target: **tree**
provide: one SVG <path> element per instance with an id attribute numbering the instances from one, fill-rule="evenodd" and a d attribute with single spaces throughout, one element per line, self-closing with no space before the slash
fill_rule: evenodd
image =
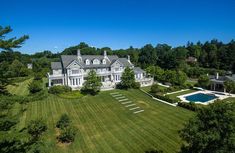
<path id="1" fill-rule="evenodd" d="M 176 78 L 176 83 L 175 81 L 176 84 L 181 86 L 184 85 L 187 79 L 187 75 L 183 72 L 181 71 L 177 71 L 176 73 L 177 77 Z"/>
<path id="2" fill-rule="evenodd" d="M 146 72 L 149 74 L 153 77 L 154 77 L 155 80 L 159 81 L 163 81 L 164 79 L 164 70 L 162 69 L 158 66 L 150 66 L 146 68 Z"/>
<path id="3" fill-rule="evenodd" d="M 234 81 L 230 80 L 226 80 L 224 83 L 224 86 L 225 88 L 229 93 L 234 92 L 235 92 L 235 85 Z"/>
<path id="4" fill-rule="evenodd" d="M 28 86 L 28 88 L 31 94 L 32 93 L 36 93 L 42 90 L 42 85 L 41 80 L 33 80 Z"/>
<path id="5" fill-rule="evenodd" d="M 151 149 L 147 151 L 144 152 L 147 153 L 164 153 L 162 152 L 164 151 L 155 149 Z"/>
<path id="6" fill-rule="evenodd" d="M 67 114 L 63 114 L 63 116 L 62 114 L 59 120 L 56 124 L 56 127 L 62 129 L 68 127 L 70 123 L 70 120 Z"/>
<path id="7" fill-rule="evenodd" d="M 198 80 L 198 85 L 203 88 L 207 88 L 210 84 L 210 80 L 208 76 L 206 75 L 201 75 Z"/>
<path id="8" fill-rule="evenodd" d="M 161 91 L 161 89 L 160 89 L 158 84 L 153 84 L 151 87 L 151 91 L 149 92 L 154 93 L 156 93 Z"/>
<path id="9" fill-rule="evenodd" d="M 4 27 L 0 26 L 0 49 L 8 50 L 12 50 L 14 48 L 20 48 L 21 46 L 29 37 L 28 35 L 25 35 L 19 38 L 18 39 L 14 37 L 15 38 L 11 38 L 7 40 L 5 40 L 5 35 L 11 32 L 12 32 L 12 30 L 10 26 Z"/>
<path id="10" fill-rule="evenodd" d="M 14 37 L 14 38 L 7 39 L 6 41 L 5 36 L 5 35 L 11 32 L 12 30 L 10 26 L 4 27 L 0 26 L 0 49 L 6 50 L 7 52 L 12 51 L 13 48 L 20 48 L 23 43 L 30 37 L 26 35 L 25 35 L 19 38 L 18 39 Z M 6 90 L 6 86 L 7 86 L 9 82 L 8 80 L 8 76 L 6 75 L 6 71 L 5 71 L 0 68 L 0 94 L 7 94 Z M 1 65 L 2 65 L 2 61 L 0 64 Z"/>
<path id="11" fill-rule="evenodd" d="M 120 83 L 122 88 L 126 89 L 131 88 L 134 86 L 135 82 L 135 78 L 134 71 L 128 67 L 126 67 L 122 75 L 121 79 L 121 83 Z"/>
<path id="12" fill-rule="evenodd" d="M 85 81 L 81 90 L 82 92 L 92 94 L 90 95 L 94 95 L 98 93 L 99 92 L 102 85 L 100 77 L 97 76 L 95 71 L 93 70 L 91 70 L 88 74 L 87 80 Z"/>
<path id="13" fill-rule="evenodd" d="M 187 142 L 187 144 L 182 146 L 181 152 L 184 153 L 223 153 L 234 152 L 235 148 L 234 138 L 235 128 L 235 103 L 233 102 L 229 103 L 220 101 L 211 104 L 207 107 L 203 107 L 199 109 L 195 117 L 190 120 L 180 132 L 180 136 L 183 140 Z"/>
<path id="14" fill-rule="evenodd" d="M 13 76 L 11 77 L 17 77 L 24 76 L 28 75 L 28 70 L 25 65 L 20 62 L 20 61 L 16 59 L 16 61 L 15 59 L 9 67 L 9 71 L 11 71 Z"/>
<path id="15" fill-rule="evenodd" d="M 157 54 L 155 48 L 150 44 L 145 45 L 143 48 L 139 49 L 141 50 L 139 57 L 139 64 L 140 62 L 143 67 L 144 67 L 154 64 L 156 64 L 157 60 Z"/>
<path id="16" fill-rule="evenodd" d="M 29 124 L 27 128 L 28 129 L 28 133 L 31 135 L 34 140 L 38 140 L 38 139 L 42 133 L 46 131 L 47 130 L 47 126 L 46 125 L 41 119 L 36 119 L 38 120 L 32 120 Z"/>
<path id="17" fill-rule="evenodd" d="M 58 140 L 63 143 L 69 143 L 74 141 L 76 133 L 76 129 L 72 127 L 69 126 L 69 127 L 64 128 L 61 133 L 58 137 Z"/>

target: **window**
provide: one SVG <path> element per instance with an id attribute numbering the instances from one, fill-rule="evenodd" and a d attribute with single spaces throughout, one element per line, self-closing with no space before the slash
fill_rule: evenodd
<path id="1" fill-rule="evenodd" d="M 119 71 L 120 69 L 119 68 L 115 68 L 115 71 Z"/>
<path id="2" fill-rule="evenodd" d="M 72 70 L 72 74 L 77 74 L 81 71 L 78 70 Z"/>
<path id="3" fill-rule="evenodd" d="M 106 60 L 104 58 L 102 61 L 103 64 L 106 64 Z"/>
<path id="4" fill-rule="evenodd" d="M 100 64 L 100 61 L 98 59 L 94 59 L 93 62 L 93 64 Z"/>
<path id="5" fill-rule="evenodd" d="M 85 60 L 86 65 L 90 65 L 90 60 L 88 59 Z"/>

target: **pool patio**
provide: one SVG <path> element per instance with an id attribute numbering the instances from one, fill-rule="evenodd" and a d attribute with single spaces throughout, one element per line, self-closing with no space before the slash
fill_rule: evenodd
<path id="1" fill-rule="evenodd" d="M 211 94 L 217 97 L 217 98 L 211 100 L 206 102 L 202 102 L 196 101 L 198 102 L 194 102 L 192 103 L 199 104 L 207 105 L 211 103 L 212 103 L 216 100 L 218 99 L 221 100 L 231 97 L 235 97 L 235 94 L 231 94 L 223 92 L 212 91 L 208 90 L 200 90 L 202 91 L 198 91 L 191 93 L 178 96 L 177 97 L 183 102 L 189 102 L 187 103 L 191 102 L 187 100 L 186 97 L 201 93 L 202 94 L 207 94 L 211 95 Z"/>

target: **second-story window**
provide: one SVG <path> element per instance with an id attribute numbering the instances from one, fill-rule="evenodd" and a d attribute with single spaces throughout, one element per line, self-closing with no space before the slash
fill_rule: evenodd
<path id="1" fill-rule="evenodd" d="M 100 64 L 100 61 L 98 59 L 94 59 L 93 62 L 93 64 Z"/>
<path id="2" fill-rule="evenodd" d="M 85 60 L 86 65 L 90 65 L 90 60 L 88 59 Z"/>
<path id="3" fill-rule="evenodd" d="M 102 64 L 106 64 L 106 60 L 104 58 L 102 61 Z"/>
<path id="4" fill-rule="evenodd" d="M 72 74 L 77 74 L 81 71 L 78 70 L 72 70 Z"/>
<path id="5" fill-rule="evenodd" d="M 121 69 L 119 68 L 115 68 L 115 71 L 119 71 Z"/>

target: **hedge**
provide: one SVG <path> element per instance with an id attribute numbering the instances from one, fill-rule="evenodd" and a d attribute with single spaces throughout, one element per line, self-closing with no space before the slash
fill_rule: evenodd
<path id="1" fill-rule="evenodd" d="M 59 94 L 71 91 L 71 88 L 67 86 L 62 86 L 58 85 L 60 86 L 54 86 L 50 87 L 48 92 L 52 94 Z"/>
<path id="2" fill-rule="evenodd" d="M 168 102 L 171 103 L 176 103 L 176 101 L 172 99 L 167 96 L 164 96 L 156 94 L 155 93 L 154 97 Z"/>
<path id="3" fill-rule="evenodd" d="M 194 111 L 196 111 L 198 109 L 195 103 L 189 102 L 191 103 L 183 102 L 178 102 L 178 106 L 181 107 Z"/>

